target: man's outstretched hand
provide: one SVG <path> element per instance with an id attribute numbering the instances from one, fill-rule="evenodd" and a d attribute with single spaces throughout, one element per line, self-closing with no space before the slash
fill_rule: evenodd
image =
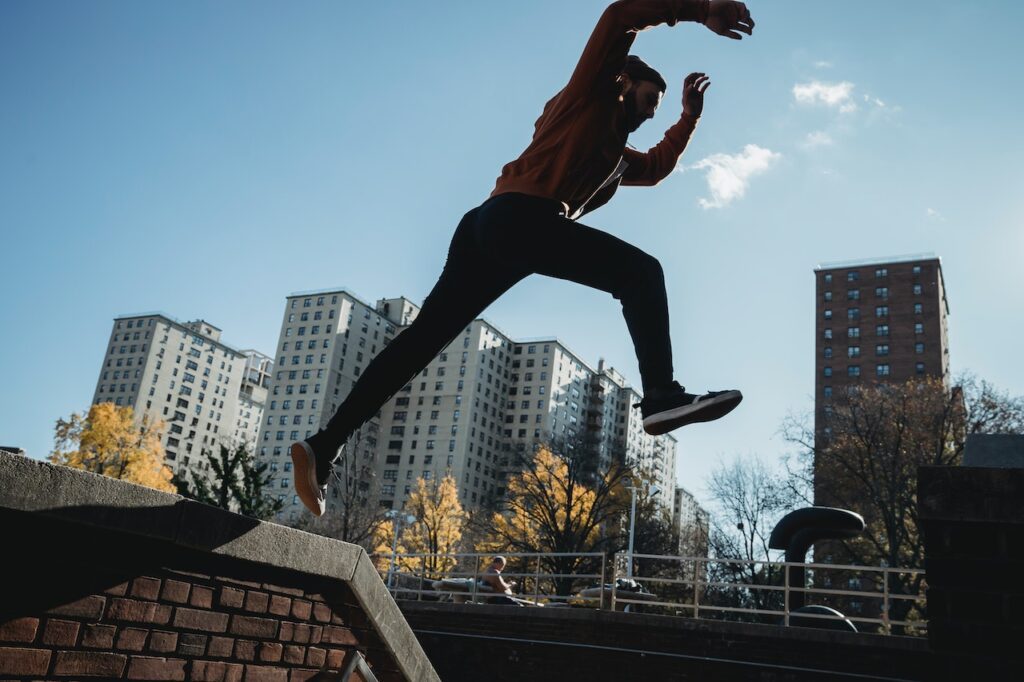
<path id="1" fill-rule="evenodd" d="M 696 118 L 701 116 L 704 103 L 704 94 L 709 86 L 710 82 L 709 78 L 705 73 L 695 72 L 689 74 L 684 80 L 682 101 L 684 114 Z"/>
<path id="2" fill-rule="evenodd" d="M 754 23 L 749 11 L 744 3 L 731 0 L 710 0 L 707 17 L 704 23 L 708 28 L 717 34 L 737 40 L 742 39 L 741 32 L 751 36 Z"/>

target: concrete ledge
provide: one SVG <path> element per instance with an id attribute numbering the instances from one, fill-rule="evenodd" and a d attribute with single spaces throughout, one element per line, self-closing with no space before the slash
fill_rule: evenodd
<path id="1" fill-rule="evenodd" d="M 372 625 L 408 680 L 435 680 L 439 678 L 362 547 L 267 522 L 262 522 L 174 495 L 125 482 L 0 451 L 0 507 L 121 533 L 126 533 L 239 560 L 346 582 Z"/>

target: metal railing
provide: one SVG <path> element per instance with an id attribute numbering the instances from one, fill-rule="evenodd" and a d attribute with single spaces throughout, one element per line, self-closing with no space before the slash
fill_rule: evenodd
<path id="1" fill-rule="evenodd" d="M 590 553 L 504 553 L 507 563 L 500 576 L 507 581 L 515 580 L 516 584 L 511 595 L 491 591 L 482 581 L 495 553 L 398 553 L 395 557 L 396 570 L 392 576 L 385 568 L 384 579 L 395 599 L 473 601 L 486 601 L 493 597 L 509 596 L 522 602 L 549 606 L 581 600 L 603 609 L 606 601 L 603 594 L 596 597 L 578 597 L 577 592 L 595 582 L 603 585 L 608 575 L 607 556 L 601 552 Z M 391 553 L 381 553 L 378 558 L 390 565 Z M 458 581 L 463 581 L 464 589 L 460 589 Z"/>
<path id="2" fill-rule="evenodd" d="M 610 563 L 603 553 L 509 553 L 502 578 L 518 582 L 511 596 L 490 591 L 481 581 L 494 554 L 479 553 L 421 554 L 397 554 L 395 573 L 383 568 L 385 582 L 396 599 L 485 602 L 493 597 L 510 596 L 525 605 L 568 606 L 661 613 L 686 617 L 793 625 L 827 620 L 842 626 L 846 620 L 859 626 L 857 630 L 891 634 L 923 635 L 926 631 L 924 570 L 835 564 L 633 554 L 632 584 L 628 583 L 626 565 L 628 553 L 615 554 Z M 795 600 L 836 609 L 840 615 L 794 610 Z M 806 569 L 807 585 L 790 585 L 790 568 Z M 385 566 L 390 565 L 390 552 L 378 556 Z"/>
<path id="3" fill-rule="evenodd" d="M 886 634 L 922 634 L 926 631 L 924 570 L 840 564 L 762 561 L 634 554 L 633 580 L 646 589 L 639 596 L 613 587 L 611 608 L 618 608 L 622 605 L 643 605 L 644 610 L 659 610 L 699 618 L 721 618 L 725 616 L 753 622 L 773 622 L 788 626 L 794 621 L 843 621 L 870 626 L 871 630 Z M 804 595 L 806 602 L 837 609 L 842 615 L 794 611 L 791 607 L 796 593 Z M 809 586 L 790 585 L 790 568 L 806 568 Z M 616 555 L 612 568 L 612 584 L 623 574 L 618 567 L 627 560 L 626 555 Z M 835 581 L 845 581 L 847 589 L 833 587 Z M 916 589 L 910 594 L 904 589 L 917 583 Z"/>

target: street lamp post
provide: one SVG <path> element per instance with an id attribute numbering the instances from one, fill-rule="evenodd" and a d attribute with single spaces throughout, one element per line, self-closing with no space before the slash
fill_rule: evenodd
<path id="1" fill-rule="evenodd" d="M 635 527 L 636 505 L 636 496 L 637 488 L 635 484 L 628 487 L 631 493 L 630 527 L 629 532 L 627 578 L 631 579 L 633 574 L 634 537 Z M 660 487 L 643 479 L 642 486 L 650 496 L 654 496 L 660 494 Z"/>
<path id="2" fill-rule="evenodd" d="M 403 521 L 406 525 L 410 525 L 416 521 L 416 517 L 410 514 L 403 515 L 399 510 L 390 510 L 384 514 L 387 518 L 392 519 L 394 527 L 392 550 L 388 575 L 387 585 L 390 591 L 393 585 L 393 576 L 396 568 L 397 550 L 397 543 L 400 527 Z"/>

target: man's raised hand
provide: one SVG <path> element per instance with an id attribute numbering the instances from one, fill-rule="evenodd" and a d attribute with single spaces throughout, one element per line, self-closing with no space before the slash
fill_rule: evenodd
<path id="1" fill-rule="evenodd" d="M 710 85 L 709 77 L 705 73 L 697 72 L 689 74 L 684 80 L 682 101 L 684 115 L 688 115 L 695 118 L 701 116 L 704 103 L 704 93 Z"/>
<path id="2" fill-rule="evenodd" d="M 708 28 L 717 34 L 737 40 L 742 39 L 741 33 L 752 35 L 754 23 L 749 11 L 744 3 L 731 0 L 710 0 L 707 17 L 704 23 Z"/>

